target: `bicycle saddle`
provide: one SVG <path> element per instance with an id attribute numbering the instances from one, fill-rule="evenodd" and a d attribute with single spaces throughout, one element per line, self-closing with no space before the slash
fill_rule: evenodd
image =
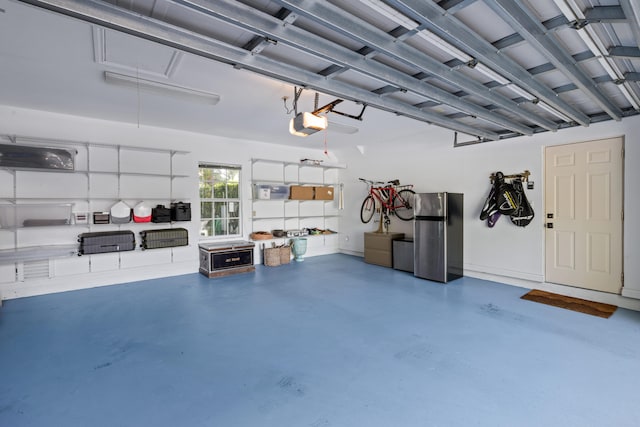
<path id="1" fill-rule="evenodd" d="M 397 179 L 393 179 L 395 180 L 388 181 L 389 184 L 394 185 L 400 185 L 400 181 Z"/>

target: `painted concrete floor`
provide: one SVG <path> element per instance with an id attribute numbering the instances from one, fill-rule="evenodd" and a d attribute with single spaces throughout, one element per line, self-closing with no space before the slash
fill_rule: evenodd
<path id="1" fill-rule="evenodd" d="M 209 426 L 213 427 L 446 426 L 640 426 L 640 313 L 619 309 L 609 320 L 518 299 L 527 290 L 467 277 L 444 285 L 415 278 L 407 273 L 365 264 L 361 258 L 331 254 L 279 267 L 258 267 L 257 273 L 210 280 L 199 274 L 7 301 L 0 310 L 0 426 Z"/>

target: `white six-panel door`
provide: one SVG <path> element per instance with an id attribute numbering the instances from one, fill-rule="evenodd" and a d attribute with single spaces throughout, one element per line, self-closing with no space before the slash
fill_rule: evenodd
<path id="1" fill-rule="evenodd" d="M 549 282 L 619 294 L 622 286 L 623 259 L 623 138 L 616 138 L 557 146 L 546 147 L 545 152 L 545 280 Z"/>

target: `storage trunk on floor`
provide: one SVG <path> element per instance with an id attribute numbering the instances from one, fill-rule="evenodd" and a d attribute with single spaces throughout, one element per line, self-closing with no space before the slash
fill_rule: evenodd
<path id="1" fill-rule="evenodd" d="M 232 274 L 256 271 L 253 262 L 253 253 L 255 245 L 253 242 L 243 241 L 231 241 L 229 242 L 221 242 L 199 243 L 200 261 L 200 267 L 199 272 L 210 278 L 220 277 Z"/>
<path id="2" fill-rule="evenodd" d="M 140 231 L 141 239 L 141 247 L 145 249 L 151 249 L 184 246 L 188 246 L 188 230 L 184 228 L 168 228 L 170 229 L 147 230 Z"/>
<path id="3" fill-rule="evenodd" d="M 78 240 L 80 243 L 79 254 L 82 255 L 104 253 L 126 251 L 130 251 L 135 249 L 135 237 L 133 231 L 112 231 L 110 232 L 92 232 L 80 234 Z"/>

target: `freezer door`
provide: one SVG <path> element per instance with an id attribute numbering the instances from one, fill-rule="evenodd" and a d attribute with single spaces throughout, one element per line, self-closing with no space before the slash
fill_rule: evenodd
<path id="1" fill-rule="evenodd" d="M 421 217 L 446 217 L 447 213 L 447 193 L 442 192 L 438 193 L 419 193 L 415 195 L 414 210 L 414 214 L 416 218 Z"/>
<path id="2" fill-rule="evenodd" d="M 446 222 L 443 220 L 416 220 L 414 224 L 414 276 L 435 281 L 446 282 L 446 271 L 447 267 L 446 252 Z"/>

